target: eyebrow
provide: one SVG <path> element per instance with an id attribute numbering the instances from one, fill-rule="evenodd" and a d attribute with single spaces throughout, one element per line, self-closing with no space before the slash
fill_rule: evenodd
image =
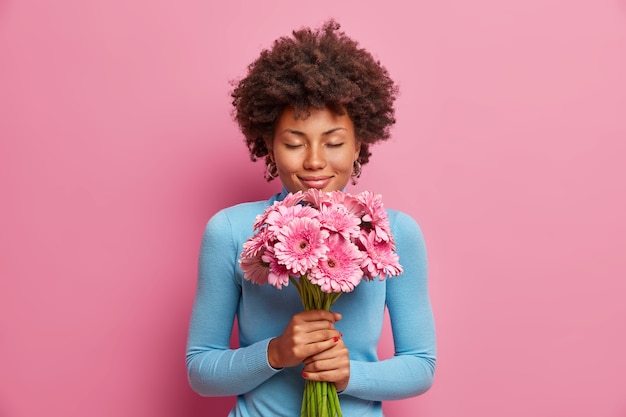
<path id="1" fill-rule="evenodd" d="M 280 133 L 289 133 L 301 136 L 307 136 L 304 132 L 294 129 L 287 128 Z M 342 130 L 347 130 L 346 128 L 342 127 L 336 127 L 322 133 L 322 137 L 323 136 L 329 135 L 337 131 Z"/>

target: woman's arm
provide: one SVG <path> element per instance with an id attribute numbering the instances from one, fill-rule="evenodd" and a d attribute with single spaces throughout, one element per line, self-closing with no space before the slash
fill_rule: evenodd
<path id="1" fill-rule="evenodd" d="M 395 353 L 392 358 L 377 362 L 351 361 L 350 378 L 349 384 L 342 394 L 375 401 L 394 400 L 416 396 L 426 391 L 431 387 L 434 375 L 436 359 L 435 328 L 428 291 L 426 251 L 421 231 L 415 221 L 409 216 L 400 212 L 393 211 L 389 213 L 400 261 L 405 271 L 401 276 L 389 279 L 386 283 L 386 302 L 390 317 L 394 341 Z"/>
<path id="2" fill-rule="evenodd" d="M 206 396 L 232 396 L 248 392 L 281 370 L 271 368 L 266 353 L 270 339 L 263 340 L 243 348 L 230 349 L 230 339 L 234 320 L 240 299 L 241 288 L 235 279 L 235 270 L 240 249 L 234 241 L 230 220 L 225 212 L 221 210 L 208 223 L 204 234 L 200 252 L 197 290 L 190 323 L 187 346 L 186 360 L 190 385 L 198 394 Z"/>
<path id="3" fill-rule="evenodd" d="M 285 367 L 299 366 L 306 359 L 325 351 L 339 343 L 340 334 L 334 327 L 334 322 L 341 318 L 339 314 L 318 310 L 298 313 L 293 316 L 283 329 L 243 348 L 233 349 L 229 346 L 233 323 L 241 299 L 241 286 L 235 277 L 235 271 L 239 268 L 237 261 L 241 248 L 233 236 L 233 227 L 226 211 L 221 211 L 210 220 L 205 230 L 200 253 L 198 284 L 190 325 L 187 349 L 187 359 L 188 377 L 192 388 L 203 396 L 231 396 L 249 392 Z"/>

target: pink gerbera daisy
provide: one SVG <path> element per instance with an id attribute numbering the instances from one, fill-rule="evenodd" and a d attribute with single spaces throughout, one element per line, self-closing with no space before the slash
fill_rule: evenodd
<path id="1" fill-rule="evenodd" d="M 269 213 L 266 220 L 267 225 L 270 232 L 275 235 L 281 228 L 289 223 L 294 219 L 299 218 L 304 218 L 315 219 L 319 216 L 319 212 L 310 206 L 295 205 L 293 206 L 278 206 L 277 209 Z"/>
<path id="2" fill-rule="evenodd" d="M 268 281 L 268 275 L 270 271 L 270 265 L 262 259 L 262 252 L 258 252 L 255 256 L 243 257 L 239 259 L 239 263 L 244 275 L 244 279 L 248 280 L 256 284 L 263 285 Z"/>
<path id="3" fill-rule="evenodd" d="M 361 280 L 363 276 L 363 272 L 361 268 L 361 253 L 355 245 L 338 234 L 333 234 L 327 239 L 328 251 L 325 258 L 321 259 L 313 268 L 308 277 L 311 282 L 320 286 L 322 291 L 327 293 L 336 292 L 351 292 L 354 288 Z"/>
<path id="4" fill-rule="evenodd" d="M 344 239 L 358 238 L 360 231 L 359 225 L 361 222 L 360 218 L 349 212 L 343 204 L 331 204 L 327 205 L 323 205 L 320 209 L 320 224 L 331 231 L 339 233 Z"/>
<path id="5" fill-rule="evenodd" d="M 365 252 L 365 256 L 361 264 L 361 267 L 367 279 L 373 279 L 379 275 L 380 280 L 384 280 L 388 276 L 396 276 L 402 273 L 402 268 L 400 264 L 398 255 L 394 252 L 395 248 L 393 242 L 377 240 L 375 231 L 372 231 L 367 234 L 362 234 L 359 239 L 359 242 L 362 246 Z"/>
<path id="6" fill-rule="evenodd" d="M 316 208 L 320 208 L 324 203 L 330 201 L 330 194 L 314 188 L 311 188 L 304 192 L 303 197 L 303 201 L 308 203 L 312 205 L 312 206 Z"/>
<path id="7" fill-rule="evenodd" d="M 374 194 L 368 191 L 364 191 L 358 195 L 359 200 L 364 204 L 365 212 L 362 218 L 363 223 L 366 229 L 370 229 L 374 231 L 376 235 L 376 240 L 389 241 L 391 240 L 391 232 L 387 213 L 382 202 L 382 196 L 379 194 Z"/>
<path id="8" fill-rule="evenodd" d="M 272 205 L 267 207 L 262 214 L 256 216 L 253 226 L 254 230 L 259 230 L 267 224 L 267 220 L 271 213 L 274 213 L 282 208 L 294 206 L 301 202 L 304 195 L 302 191 L 299 191 L 295 193 L 288 193 L 282 201 L 275 201 Z"/>
<path id="9" fill-rule="evenodd" d="M 278 201 L 276 201 L 270 206 L 266 207 L 263 213 L 256 216 L 256 218 L 254 222 L 253 221 L 253 226 L 254 230 L 260 230 L 265 224 L 268 216 L 270 212 L 277 210 L 277 209 L 282 203 Z"/>
<path id="10" fill-rule="evenodd" d="M 331 193 L 330 198 L 331 202 L 335 204 L 340 204 L 344 206 L 348 212 L 358 217 L 362 217 L 365 213 L 365 209 L 364 205 L 357 197 L 347 193 L 343 192 L 336 191 Z"/>
<path id="11" fill-rule="evenodd" d="M 296 193 L 288 193 L 283 200 L 281 204 L 285 206 L 292 206 L 296 205 L 302 201 L 305 194 L 301 191 L 297 191 Z"/>
<path id="12" fill-rule="evenodd" d="M 262 258 L 263 262 L 266 262 L 269 266 L 269 273 L 267 278 L 267 282 L 275 287 L 281 290 L 283 285 L 286 286 L 289 284 L 289 272 L 285 266 L 278 263 L 278 261 L 275 256 L 274 249 L 270 247 L 264 254 Z"/>
<path id="13" fill-rule="evenodd" d="M 275 255 L 279 263 L 283 265 L 295 275 L 300 275 L 304 274 L 317 263 L 319 259 L 323 257 L 328 249 L 324 242 L 329 235 L 328 231 L 320 228 L 320 223 L 316 219 L 304 218 L 295 218 L 287 224 L 282 227 L 277 233 L 278 242 L 274 245 Z"/>
<path id="14" fill-rule="evenodd" d="M 254 257 L 258 255 L 260 251 L 265 250 L 269 244 L 271 244 L 270 238 L 267 229 L 261 229 L 260 231 L 248 239 L 243 245 L 242 257 Z"/>

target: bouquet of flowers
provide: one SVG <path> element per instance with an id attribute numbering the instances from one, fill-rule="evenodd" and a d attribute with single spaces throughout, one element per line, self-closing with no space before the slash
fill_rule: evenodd
<path id="1" fill-rule="evenodd" d="M 384 279 L 402 273 L 387 215 L 380 196 L 367 191 L 354 195 L 338 191 L 328 193 L 315 189 L 288 194 L 285 199 L 267 207 L 263 214 L 259 215 L 253 225 L 254 233 L 244 244 L 239 262 L 245 279 L 257 284 L 270 284 L 279 289 L 292 283 L 298 291 L 305 310 L 321 309 L 329 311 L 332 305 L 342 293 L 352 291 L 363 280 Z M 329 417 L 342 416 L 336 389 L 333 383 L 306 380 L 303 398 L 301 416 Z"/>

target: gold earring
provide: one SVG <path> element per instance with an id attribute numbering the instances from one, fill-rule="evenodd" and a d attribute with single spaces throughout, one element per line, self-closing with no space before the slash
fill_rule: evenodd
<path id="1" fill-rule="evenodd" d="M 353 166 L 353 170 L 351 176 L 354 178 L 358 178 L 361 176 L 362 170 L 362 164 L 357 160 L 355 160 Z"/>
<path id="2" fill-rule="evenodd" d="M 266 170 L 266 178 L 271 179 L 269 180 L 276 178 L 278 175 L 277 167 L 275 163 L 276 162 L 271 161 L 267 163 Z"/>

